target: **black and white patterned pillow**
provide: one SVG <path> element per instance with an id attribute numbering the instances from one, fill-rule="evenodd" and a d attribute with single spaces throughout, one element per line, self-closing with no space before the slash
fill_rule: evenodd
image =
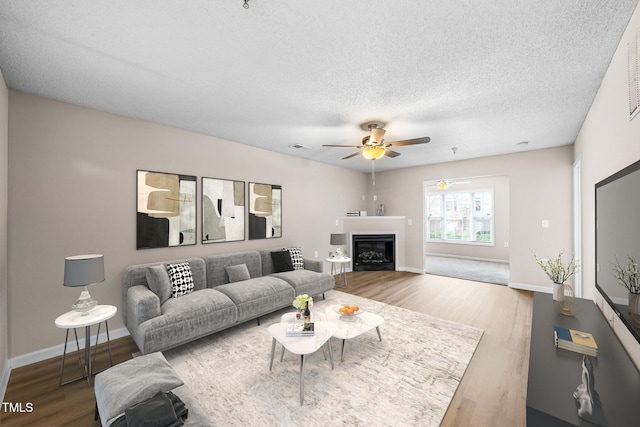
<path id="1" fill-rule="evenodd" d="M 181 262 L 183 263 L 169 264 L 167 266 L 167 270 L 171 283 L 171 295 L 173 299 L 191 293 L 194 288 L 193 278 L 189 262 Z"/>
<path id="2" fill-rule="evenodd" d="M 288 251 L 290 254 L 294 270 L 300 270 L 304 269 L 304 260 L 303 260 L 301 248 L 297 247 L 293 247 L 289 248 L 284 248 L 284 250 Z"/>

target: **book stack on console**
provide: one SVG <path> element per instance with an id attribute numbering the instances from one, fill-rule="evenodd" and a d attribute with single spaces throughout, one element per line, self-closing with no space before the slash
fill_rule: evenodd
<path id="1" fill-rule="evenodd" d="M 593 357 L 597 357 L 598 353 L 598 347 L 592 334 L 571 329 L 554 326 L 554 339 L 556 348 L 560 348 L 584 354 Z"/>
<path id="2" fill-rule="evenodd" d="M 361 211 L 350 211 L 345 214 L 349 217 L 356 217 L 361 216 Z"/>
<path id="3" fill-rule="evenodd" d="M 312 322 L 307 323 L 301 322 L 290 322 L 287 326 L 286 336 L 310 336 L 314 335 L 314 323 Z"/>

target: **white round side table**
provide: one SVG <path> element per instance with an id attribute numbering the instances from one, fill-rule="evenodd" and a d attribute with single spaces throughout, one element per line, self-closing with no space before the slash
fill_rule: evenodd
<path id="1" fill-rule="evenodd" d="M 340 277 L 341 275 L 342 281 L 340 285 L 337 281 L 335 287 L 338 288 L 346 288 L 347 286 L 346 265 L 351 262 L 351 258 L 347 257 L 340 258 L 326 258 L 327 262 L 331 263 L 331 274 L 332 276 L 336 274 Z M 338 273 L 336 266 L 337 264 L 340 269 Z"/>
<path id="2" fill-rule="evenodd" d="M 93 356 L 94 358 L 97 350 L 100 328 L 100 323 L 104 322 L 106 331 L 110 366 L 113 366 L 108 325 L 108 320 L 115 316 L 117 308 L 111 305 L 98 305 L 86 314 L 74 311 L 70 311 L 59 316 L 55 321 L 55 326 L 62 329 L 66 329 L 65 343 L 61 366 L 60 381 L 60 386 L 82 379 L 86 379 L 89 387 L 91 383 L 92 369 L 91 346 L 91 326 L 97 324 L 98 326 Z M 79 362 L 83 370 L 83 376 L 62 383 L 66 355 L 69 331 L 70 329 L 74 330 Z M 85 327 L 85 354 L 84 367 L 81 361 L 80 352 L 76 328 L 80 328 Z"/>

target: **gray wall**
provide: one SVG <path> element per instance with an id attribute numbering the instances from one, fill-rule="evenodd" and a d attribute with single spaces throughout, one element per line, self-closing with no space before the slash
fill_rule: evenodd
<path id="1" fill-rule="evenodd" d="M 501 218 L 496 217 L 497 226 L 501 231 L 496 240 L 502 248 L 489 248 L 475 247 L 472 255 L 477 257 L 503 259 L 504 241 L 509 241 L 508 256 L 511 269 L 510 282 L 515 286 L 525 288 L 551 288 L 552 284 L 533 260 L 531 250 L 544 257 L 550 257 L 562 250 L 568 255 L 572 254 L 572 177 L 573 147 L 569 145 L 557 148 L 528 151 L 520 153 L 452 162 L 376 173 L 376 184 L 372 186 L 372 179 L 368 178 L 368 211 L 375 212 L 376 203 L 385 203 L 386 215 L 403 215 L 412 220 L 412 225 L 407 225 L 405 254 L 405 265 L 411 269 L 423 269 L 423 182 L 452 177 L 476 177 L 493 175 L 508 176 L 508 209 L 501 209 Z M 549 228 L 541 228 L 542 219 L 549 220 Z M 373 202 L 373 195 L 377 195 L 377 201 Z M 504 189 L 504 183 L 499 183 L 500 188 Z"/>
<path id="2" fill-rule="evenodd" d="M 585 297 L 596 299 L 599 307 L 603 308 L 608 319 L 634 361 L 640 370 L 640 346 L 616 317 L 612 316 L 595 289 L 595 200 L 594 187 L 596 183 L 634 162 L 640 159 L 640 116 L 629 119 L 629 93 L 627 47 L 640 30 L 640 8 L 636 10 L 621 40 L 575 143 L 575 157 L 581 159 L 582 179 L 582 237 L 585 292 Z"/>
<path id="3" fill-rule="evenodd" d="M 9 167 L 8 292 L 11 297 L 8 312 L 9 334 L 9 358 L 62 344 L 65 332 L 54 327 L 55 318 L 68 310 L 79 294 L 79 290 L 62 286 L 64 260 L 66 256 L 87 253 L 104 253 L 106 281 L 92 286 L 89 291 L 100 303 L 121 306 L 121 274 L 126 265 L 258 248 L 301 245 L 305 256 L 313 257 L 316 250 L 323 259 L 331 249 L 329 235 L 342 230 L 342 218 L 348 209 L 363 209 L 362 195 L 366 192 L 366 175 L 341 168 L 266 151 L 220 139 L 119 116 L 19 92 L 9 91 Z M 283 239 L 222 243 L 136 251 L 136 169 L 196 175 L 201 194 L 201 176 L 277 184 L 283 186 Z M 121 328 L 123 324 L 119 313 L 110 324 L 111 329 Z"/>

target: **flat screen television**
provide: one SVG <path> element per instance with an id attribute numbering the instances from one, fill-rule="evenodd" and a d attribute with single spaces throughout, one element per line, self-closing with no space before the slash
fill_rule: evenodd
<path id="1" fill-rule="evenodd" d="M 610 306 L 640 344 L 640 324 L 636 318 L 631 318 L 629 314 L 629 291 L 619 283 L 613 269 L 616 262 L 623 266 L 627 266 L 630 256 L 640 263 L 640 160 L 599 182 L 595 186 L 596 257 L 596 287 Z"/>

